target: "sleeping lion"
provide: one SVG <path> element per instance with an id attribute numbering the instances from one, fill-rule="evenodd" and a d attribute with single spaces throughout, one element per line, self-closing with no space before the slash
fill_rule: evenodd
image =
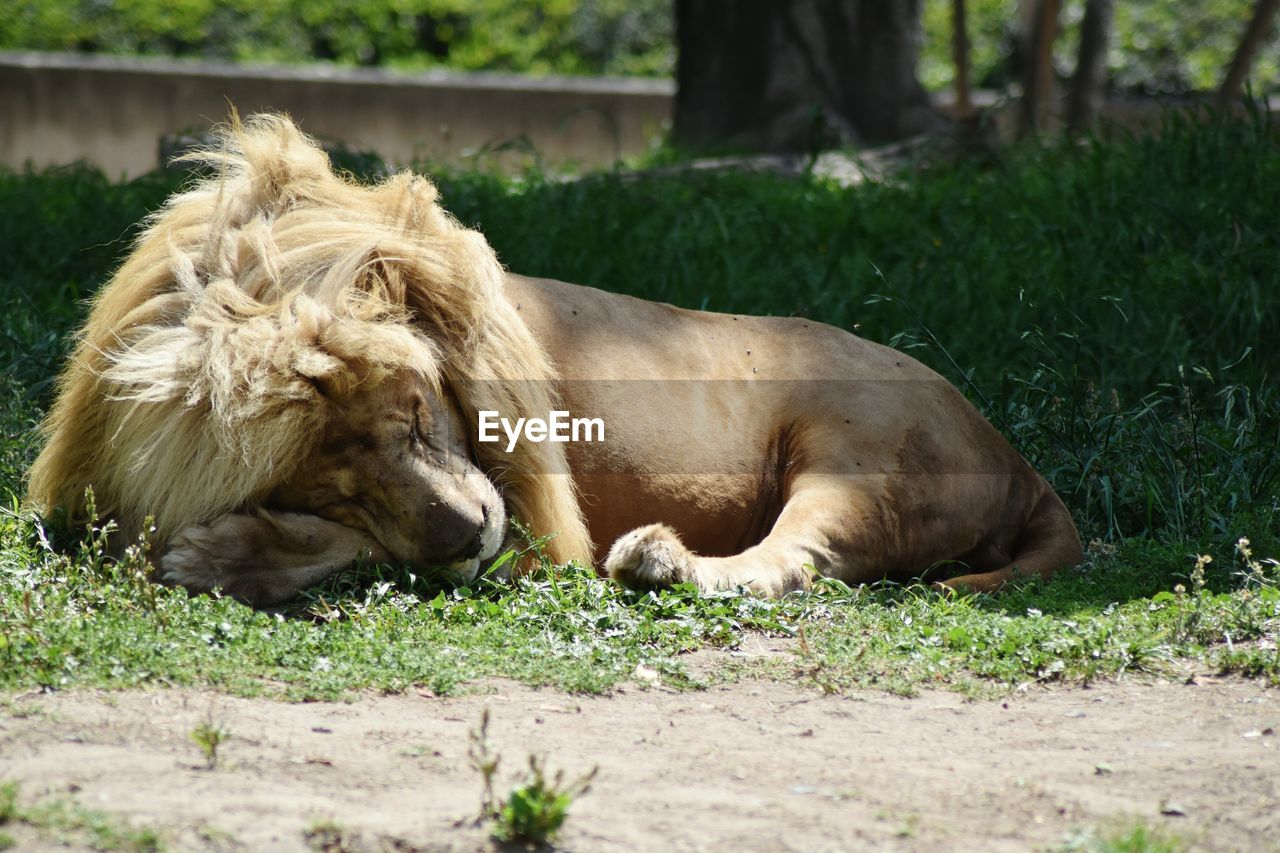
<path id="1" fill-rule="evenodd" d="M 226 126 L 216 147 L 195 156 L 212 171 L 152 216 L 129 256 L 96 299 L 45 425 L 47 443 L 30 473 L 29 498 L 39 510 L 84 518 L 87 490 L 127 538 L 150 526 L 161 578 L 199 592 L 217 588 L 257 606 L 276 604 L 363 558 L 450 569 L 469 580 L 504 553 L 511 516 L 548 541 L 556 562 L 580 561 L 631 587 L 656 588 L 689 581 L 704 590 L 744 587 L 769 597 L 807 587 L 816 573 L 856 584 L 885 578 L 907 580 L 949 566 L 948 586 L 993 592 L 1017 576 L 1046 576 L 1081 559 L 1080 539 L 1068 511 L 1048 485 L 954 387 L 909 356 L 817 322 L 688 311 L 591 288 L 505 273 L 485 240 L 444 213 L 429 180 L 406 172 L 366 187 L 334 175 L 325 154 L 284 116 L 261 115 Z M 600 427 L 571 441 L 567 417 Z"/>

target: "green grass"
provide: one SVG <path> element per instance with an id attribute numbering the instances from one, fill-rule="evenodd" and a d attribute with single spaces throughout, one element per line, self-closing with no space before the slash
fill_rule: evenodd
<path id="1" fill-rule="evenodd" d="M 20 788 L 17 782 L 0 782 L 0 830 L 22 830 L 36 835 L 43 844 L 54 844 L 103 851 L 118 850 L 144 852 L 163 850 L 162 840 L 157 832 L 149 828 L 132 826 L 103 812 L 86 808 L 73 800 L 64 798 L 45 799 L 39 802 L 23 804 L 19 802 Z M 0 850 L 19 846 L 16 838 L 0 831 Z"/>
<path id="2" fill-rule="evenodd" d="M 1193 847 L 1187 840 L 1162 828 L 1155 828 L 1139 823 L 1126 830 L 1122 829 L 1103 833 L 1084 831 L 1073 833 L 1065 842 L 1054 849 L 1062 853 L 1180 853 Z"/>
<path id="3" fill-rule="evenodd" d="M 0 174 L 0 298 L 9 309 L 0 316 L 0 492 L 10 509 L 0 516 L 0 689 L 183 684 L 291 698 L 334 698 L 361 688 L 396 691 L 420 684 L 443 694 L 496 675 L 583 692 L 605 691 L 646 667 L 677 688 L 744 674 L 802 680 L 823 691 L 868 686 L 907 693 L 932 685 L 982 694 L 1045 681 L 1084 682 L 1131 673 L 1177 676 L 1209 668 L 1280 682 L 1280 595 L 1274 563 L 1280 482 L 1280 403 L 1275 392 L 1279 232 L 1280 150 L 1267 115 L 1237 123 L 1171 124 L 1160 138 L 1020 150 L 852 188 L 757 174 L 637 178 L 608 173 L 565 184 L 532 174 L 513 179 L 470 173 L 440 177 L 447 204 L 465 221 L 481 226 L 510 268 L 711 310 L 806 315 L 909 350 L 959 384 L 1064 496 L 1091 547 L 1085 568 L 993 598 L 947 598 L 920 587 L 821 585 L 813 594 L 769 602 L 733 594 L 699 597 L 686 588 L 650 595 L 623 591 L 575 567 L 548 567 L 511 587 L 483 583 L 445 592 L 400 570 L 379 567 L 333 581 L 280 613 L 255 612 L 231 601 L 156 587 L 143 581 L 144 554 L 117 563 L 103 557 L 96 537 L 45 531 L 19 510 L 22 474 L 39 445 L 34 426 L 52 394 L 51 381 L 88 297 L 125 252 L 133 224 L 177 185 L 180 177 L 160 174 L 118 185 L 85 168 Z M 799 637 L 794 655 L 692 671 L 684 652 L 733 647 L 758 632 Z M 1252 540 L 1250 557 L 1236 550 L 1242 535 Z"/>

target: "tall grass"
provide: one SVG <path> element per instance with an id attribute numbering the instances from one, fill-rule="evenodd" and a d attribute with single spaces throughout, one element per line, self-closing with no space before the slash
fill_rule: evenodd
<path id="1" fill-rule="evenodd" d="M 759 175 L 693 174 L 635 182 L 629 175 L 607 174 L 568 184 L 456 175 L 443 183 L 448 203 L 464 220 L 482 227 L 509 266 L 525 273 L 565 278 L 693 308 L 740 312 L 806 315 L 909 350 L 959 384 L 1066 497 L 1088 537 L 1150 536 L 1194 540 L 1272 526 L 1277 500 L 1280 401 L 1270 384 L 1280 360 L 1270 344 L 1280 326 L 1275 211 L 1280 209 L 1280 152 L 1269 115 L 1255 112 L 1248 121 L 1197 123 L 1171 116 L 1161 134 L 1114 143 L 1057 144 L 852 188 Z"/>
<path id="2" fill-rule="evenodd" d="M 482 229 L 509 268 L 708 310 L 808 316 L 908 350 L 959 384 L 1065 496 L 1088 538 L 1152 537 L 1191 544 L 1246 533 L 1268 535 L 1276 519 L 1280 405 L 1270 382 L 1280 361 L 1271 345 L 1279 324 L 1276 211 L 1280 209 L 1280 151 L 1269 115 L 1257 112 L 1247 120 L 1200 123 L 1171 118 L 1161 134 L 1112 143 L 1057 144 L 947 165 L 846 189 L 816 178 L 793 180 L 765 174 L 592 175 L 567 183 L 532 173 L 513 179 L 478 173 L 437 175 L 447 204 L 461 219 Z M 34 443 L 30 425 L 51 396 L 50 382 L 85 303 L 127 248 L 135 223 L 182 179 L 164 172 L 119 185 L 81 165 L 38 173 L 0 173 L 0 292 L 4 300 L 5 434 L 0 486 L 15 495 Z"/>

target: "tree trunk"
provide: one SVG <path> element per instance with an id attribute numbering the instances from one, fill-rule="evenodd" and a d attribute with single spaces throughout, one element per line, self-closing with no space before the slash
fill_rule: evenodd
<path id="1" fill-rule="evenodd" d="M 1080 46 L 1068 104 L 1068 126 L 1074 132 L 1078 132 L 1093 124 L 1103 98 L 1109 41 L 1114 8 L 1114 0 L 1087 0 L 1081 28 Z"/>
<path id="2" fill-rule="evenodd" d="M 1060 5 L 1060 0 L 1024 0 L 1024 19 L 1031 21 L 1025 37 L 1028 46 L 1022 96 L 1024 132 L 1036 133 L 1047 129 L 1054 95 L 1053 48 L 1057 36 Z"/>
<path id="3" fill-rule="evenodd" d="M 955 70 L 954 86 L 955 96 L 955 116 L 963 121 L 972 117 L 973 111 L 970 94 L 970 64 L 969 60 L 970 48 L 967 30 L 966 0 L 953 0 L 952 41 L 952 54 Z"/>
<path id="4" fill-rule="evenodd" d="M 1250 70 L 1257 52 L 1269 31 L 1280 0 L 1258 0 L 1255 6 L 1254 13 L 1235 53 L 1230 66 L 1217 94 L 1217 105 L 1221 108 L 1227 107 L 1238 97 Z"/>
<path id="5" fill-rule="evenodd" d="M 920 39 L 920 0 L 676 0 L 676 30 L 679 49 L 674 137 L 681 144 L 693 147 L 735 147 L 775 151 L 802 151 L 842 142 L 884 142 L 939 128 L 943 122 L 933 110 L 915 72 Z"/>

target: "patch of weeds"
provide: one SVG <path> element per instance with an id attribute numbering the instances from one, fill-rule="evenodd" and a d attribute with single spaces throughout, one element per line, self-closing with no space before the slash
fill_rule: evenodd
<path id="1" fill-rule="evenodd" d="M 801 661 L 797 668 L 797 674 L 813 685 L 824 695 L 832 695 L 842 692 L 844 685 L 832 669 L 825 664 L 824 660 L 815 654 L 806 634 L 804 624 L 799 624 L 797 634 L 799 642 L 797 653 Z M 846 661 L 850 665 L 855 664 L 865 650 L 865 646 L 852 653 Z"/>
<path id="2" fill-rule="evenodd" d="M 470 733 L 471 743 L 469 753 L 473 767 L 480 773 L 483 786 L 480 811 L 476 823 L 492 823 L 492 836 L 501 841 L 546 844 L 554 840 L 568 816 L 568 811 L 574 799 L 586 793 L 598 771 L 598 766 L 573 782 L 566 783 L 563 769 L 548 779 L 544 759 L 530 753 L 528 760 L 529 768 L 525 780 L 514 787 L 504 799 L 495 797 L 494 787 L 501 758 L 488 743 L 489 710 L 485 707 L 479 727 Z"/>
<path id="3" fill-rule="evenodd" d="M 1186 659 L 1275 681 L 1280 675 L 1275 643 L 1280 630 L 1280 594 L 1274 562 L 1222 551 L 1213 544 L 1195 553 L 1218 555 L 1198 565 L 1183 545 L 1136 540 L 1092 545 L 1083 568 L 1062 573 L 1049 583 L 1029 580 L 996 596 L 941 596 L 924 587 L 882 584 L 859 588 L 820 578 L 811 591 L 765 601 L 738 590 L 704 594 L 689 586 L 644 593 L 627 591 L 579 566 L 554 566 L 544 560 L 533 573 L 502 583 L 482 578 L 454 589 L 440 589 L 395 567 L 372 566 L 323 590 L 325 618 L 306 599 L 292 615 L 254 611 L 231 600 L 135 583 L 136 566 L 122 568 L 99 551 L 100 529 L 91 529 L 69 555 L 53 553 L 44 529 L 28 518 L 0 514 L 30 560 L 0 575 L 0 628 L 0 688 L 201 684 L 248 695 L 265 692 L 291 699 L 332 699 L 363 687 L 395 692 L 422 684 L 439 694 L 455 692 L 474 680 L 497 676 L 584 692 L 600 692 L 633 678 L 638 666 L 657 673 L 667 687 L 700 687 L 686 671 L 681 653 L 700 648 L 735 648 L 750 634 L 800 638 L 797 666 L 765 660 L 737 672 L 786 678 L 799 674 L 823 693 L 867 686 L 907 695 L 923 687 L 946 687 L 977 695 L 1042 681 L 1090 682 L 1134 671 L 1178 676 Z"/>
<path id="4" fill-rule="evenodd" d="M 17 802 L 19 791 L 19 785 L 15 782 L 0 783 L 0 827 L 18 819 L 19 814 Z"/>
<path id="5" fill-rule="evenodd" d="M 231 832 L 209 825 L 201 825 L 195 831 L 203 844 L 213 850 L 229 850 L 240 849 L 244 847 Z"/>
<path id="6" fill-rule="evenodd" d="M 1153 828 L 1145 824 L 1138 824 L 1129 828 L 1103 832 L 1092 830 L 1079 830 L 1070 834 L 1055 850 L 1061 853 L 1181 853 L 1191 848 L 1190 843 L 1182 837 L 1159 828 Z"/>
<path id="7" fill-rule="evenodd" d="M 43 718 L 48 712 L 42 705 L 32 702 L 20 702 L 8 697 L 0 697 L 0 705 L 8 715 L 14 719 Z"/>
<path id="8" fill-rule="evenodd" d="M 523 783 L 513 787 L 505 800 L 501 802 L 494 818 L 494 834 L 499 840 L 543 844 L 553 841 L 568 816 L 568 810 L 574 800 L 588 791 L 599 768 L 595 768 L 572 782 L 566 783 L 563 770 L 557 770 L 553 778 L 548 778 L 545 771 L 545 760 L 530 754 L 528 775 Z"/>
<path id="9" fill-rule="evenodd" d="M 308 848 L 325 853 L 356 853 L 365 849 L 364 845 L 358 833 L 354 833 L 331 819 L 318 819 L 310 824 L 302 833 Z"/>
<path id="10" fill-rule="evenodd" d="M 207 717 L 196 725 L 189 734 L 190 739 L 198 746 L 209 770 L 216 769 L 219 758 L 219 747 L 231 738 L 231 731 L 216 721 L 211 710 Z"/>
<path id="11" fill-rule="evenodd" d="M 150 853 L 164 848 L 158 831 L 144 827 L 136 827 L 105 813 L 87 808 L 72 800 L 58 799 L 24 806 L 19 803 L 19 785 L 15 782 L 0 783 L 0 827 L 25 825 L 43 837 L 61 845 L 87 847 L 94 850 L 118 850 Z M 5 836 L 11 843 L 13 838 Z"/>

